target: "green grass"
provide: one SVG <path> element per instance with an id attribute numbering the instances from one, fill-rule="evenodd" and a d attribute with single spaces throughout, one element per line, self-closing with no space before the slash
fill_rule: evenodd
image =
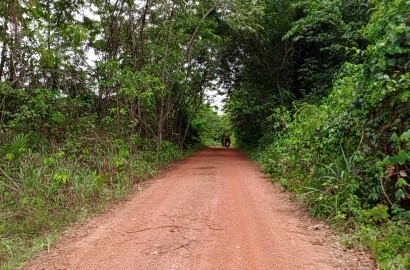
<path id="1" fill-rule="evenodd" d="M 48 148 L 29 147 L 27 141 L 19 137 L 9 144 L 0 149 L 0 262 L 0 270 L 19 269 L 24 261 L 28 260 L 36 253 L 51 246 L 59 237 L 68 225 L 102 211 L 115 201 L 122 199 L 130 193 L 134 184 L 148 178 L 157 172 L 160 167 L 191 154 L 193 150 L 181 151 L 176 145 L 163 141 L 158 149 L 153 142 L 130 146 L 125 140 L 105 138 L 92 144 L 84 142 L 76 143 L 75 147 L 64 145 L 58 147 Z"/>
<path id="2" fill-rule="evenodd" d="M 409 212 L 398 206 L 390 207 L 385 204 L 380 203 L 374 206 L 365 203 L 367 198 L 357 196 L 363 190 L 369 197 L 370 189 L 360 186 L 363 182 L 359 175 L 361 171 L 356 168 L 353 163 L 354 156 L 346 157 L 343 152 L 340 161 L 324 165 L 316 165 L 324 169 L 319 173 L 314 174 L 309 170 L 299 167 L 300 163 L 293 163 L 293 156 L 285 152 L 278 157 L 263 150 L 247 151 L 251 158 L 261 164 L 263 170 L 271 175 L 272 182 L 279 182 L 284 188 L 292 193 L 301 202 L 305 205 L 312 216 L 322 219 L 329 223 L 336 233 L 343 238 L 343 242 L 346 246 L 367 249 L 372 255 L 381 270 L 401 270 L 410 269 L 410 235 Z"/>

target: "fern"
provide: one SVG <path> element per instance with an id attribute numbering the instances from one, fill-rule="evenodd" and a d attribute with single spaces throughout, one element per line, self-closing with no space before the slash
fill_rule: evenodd
<path id="1" fill-rule="evenodd" d="M 7 159 L 11 160 L 20 158 L 22 154 L 24 154 L 27 150 L 28 136 L 25 134 L 19 134 L 14 137 L 14 138 L 11 143 L 5 145 L 2 152 L 4 153 L 4 157 Z"/>

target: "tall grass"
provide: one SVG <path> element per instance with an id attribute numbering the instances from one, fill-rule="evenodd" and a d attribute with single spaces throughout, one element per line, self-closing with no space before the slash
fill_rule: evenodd
<path id="1" fill-rule="evenodd" d="M 50 246 L 58 237 L 59 233 L 71 223 L 82 219 L 94 213 L 104 210 L 110 202 L 120 199 L 129 194 L 133 185 L 137 182 L 145 179 L 154 174 L 160 166 L 181 158 L 188 153 L 182 151 L 175 145 L 169 142 L 162 142 L 158 150 L 153 141 L 129 140 L 101 136 L 97 139 L 84 138 L 77 138 L 52 147 L 38 142 L 32 143 L 28 135 L 17 135 L 0 148 L 0 270 L 19 268 L 22 262 L 29 259 L 32 254 Z"/>

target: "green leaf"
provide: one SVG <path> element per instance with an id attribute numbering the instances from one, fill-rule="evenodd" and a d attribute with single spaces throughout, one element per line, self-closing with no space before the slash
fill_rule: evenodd
<path id="1" fill-rule="evenodd" d="M 399 200 L 403 199 L 405 198 L 405 194 L 403 190 L 402 189 L 398 189 L 396 193 L 395 194 L 396 199 Z"/>
<path id="2" fill-rule="evenodd" d="M 398 188 L 402 188 L 403 186 L 407 186 L 408 184 L 403 178 L 399 178 L 396 183 L 395 186 Z"/>
<path id="3" fill-rule="evenodd" d="M 410 130 L 407 131 L 401 134 L 400 138 L 400 142 L 401 141 L 405 142 L 410 140 Z"/>
<path id="4" fill-rule="evenodd" d="M 395 133 L 393 133 L 390 138 L 390 141 L 395 143 L 396 141 L 397 143 L 398 137 L 396 133 Z"/>
<path id="5" fill-rule="evenodd" d="M 407 152 L 403 150 L 401 150 L 398 155 L 397 157 L 397 161 L 400 165 L 404 165 L 408 158 L 409 158 L 410 154 Z"/>

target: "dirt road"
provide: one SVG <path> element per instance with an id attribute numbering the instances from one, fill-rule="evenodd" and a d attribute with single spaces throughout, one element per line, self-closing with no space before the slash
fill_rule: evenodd
<path id="1" fill-rule="evenodd" d="M 374 269 L 373 263 L 364 253 L 343 251 L 342 246 L 334 240 L 327 228 L 315 225 L 319 222 L 309 219 L 299 205 L 288 200 L 288 195 L 275 186 L 271 185 L 264 175 L 259 172 L 258 168 L 236 149 L 208 148 L 179 163 L 156 179 L 145 184 L 142 191 L 138 191 L 127 201 L 115 207 L 103 215 L 84 224 L 72 235 L 66 237 L 53 248 L 40 254 L 25 266 L 26 269 L 137 269 L 145 270 L 192 269 L 206 270 L 236 269 L 276 269 L 280 270 L 297 269 Z"/>

